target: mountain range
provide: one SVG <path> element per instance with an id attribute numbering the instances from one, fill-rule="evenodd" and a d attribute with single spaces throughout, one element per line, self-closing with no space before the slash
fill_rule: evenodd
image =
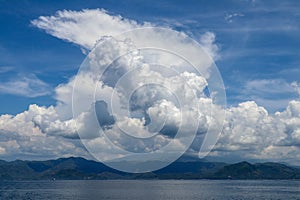
<path id="1" fill-rule="evenodd" d="M 293 167 L 278 163 L 259 163 L 253 164 L 246 162 L 242 162 L 234 164 L 229 164 L 218 162 L 179 160 L 162 169 L 153 172 L 145 173 L 127 173 L 118 171 L 107 166 L 99 162 L 76 157 L 72 157 L 68 158 L 62 158 L 54 160 L 40 161 L 26 161 L 18 160 L 9 162 L 7 161 L 0 160 L 0 180 L 66 180 L 99 179 L 300 179 L 300 168 Z"/>

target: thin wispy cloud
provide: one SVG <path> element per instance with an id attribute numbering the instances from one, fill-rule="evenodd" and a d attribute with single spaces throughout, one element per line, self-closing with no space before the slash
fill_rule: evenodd
<path id="1" fill-rule="evenodd" d="M 17 95 L 19 96 L 30 97 L 30 98 L 42 96 L 49 95 L 52 93 L 52 89 L 50 85 L 46 83 L 33 74 L 29 75 L 23 75 L 19 74 L 18 76 L 13 79 L 4 82 L 0 82 L 0 93 L 5 94 Z"/>
<path id="2" fill-rule="evenodd" d="M 10 66 L 0 66 L 0 74 L 9 72 L 14 70 L 14 67 Z"/>
<path id="3" fill-rule="evenodd" d="M 135 28 L 140 28 L 144 26 L 151 26 L 151 24 L 146 22 L 142 24 L 137 23 L 136 21 L 123 18 L 119 15 L 114 16 L 109 14 L 106 10 L 102 9 L 94 9 L 90 10 L 86 9 L 81 11 L 75 11 L 67 10 L 59 11 L 53 16 L 41 16 L 37 19 L 31 21 L 32 25 L 44 30 L 48 33 L 58 38 L 63 39 L 68 41 L 79 45 L 87 49 L 91 49 L 95 44 L 100 37 L 105 35 L 109 36 L 119 34 L 126 31 L 131 30 Z"/>
<path id="4" fill-rule="evenodd" d="M 228 23 L 232 23 L 233 22 L 235 18 L 242 17 L 245 15 L 241 13 L 233 13 L 231 14 L 226 14 L 224 18 L 226 22 L 227 20 Z"/>
<path id="5" fill-rule="evenodd" d="M 283 79 L 247 79 L 245 80 L 240 80 L 240 85 L 236 86 L 231 86 L 230 90 L 238 94 L 234 96 L 237 102 L 248 101 L 255 101 L 258 105 L 262 106 L 267 109 L 271 114 L 277 111 L 281 111 L 285 109 L 290 101 L 299 98 L 295 89 L 295 83 L 291 82 L 290 83 Z"/>

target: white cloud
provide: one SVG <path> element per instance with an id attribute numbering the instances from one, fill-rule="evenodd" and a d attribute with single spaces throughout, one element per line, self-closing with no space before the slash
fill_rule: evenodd
<path id="1" fill-rule="evenodd" d="M 35 26 L 58 38 L 63 39 L 68 41 L 79 45 L 87 49 L 91 49 L 99 38 L 103 36 L 113 36 L 121 33 L 127 31 L 145 26 L 150 26 L 150 23 L 146 23 L 140 24 L 135 21 L 124 18 L 119 15 L 111 15 L 103 9 L 96 9 L 92 10 L 87 9 L 80 11 L 73 11 L 67 10 L 59 11 L 53 16 L 41 16 L 37 19 L 30 22 Z"/>
<path id="2" fill-rule="evenodd" d="M 201 118 L 203 127 L 207 127 L 208 120 L 204 117 L 204 113 L 198 113 L 196 108 L 190 108 L 205 99 L 205 95 L 201 93 L 207 85 L 206 80 L 189 68 L 182 68 L 182 64 L 187 65 L 187 63 L 164 51 L 157 53 L 132 52 L 118 60 L 116 67 L 112 66 L 112 72 L 105 74 L 103 82 L 99 82 L 98 75 L 102 68 L 113 61 L 117 57 L 134 49 L 134 45 L 128 40 L 110 38 L 109 42 L 104 38 L 105 45 L 99 45 L 89 56 L 91 69 L 87 72 L 83 71 L 77 75 L 76 80 L 78 96 L 74 96 L 73 101 L 78 102 L 78 115 L 75 114 L 75 120 L 72 119 L 72 93 L 75 80 L 73 76 L 68 83 L 58 85 L 55 90 L 57 102 L 55 107 L 39 108 L 44 111 L 31 116 L 27 126 L 33 130 L 27 130 L 28 134 L 34 130 L 48 137 L 61 137 L 63 141 L 67 138 L 77 139 L 76 128 L 82 133 L 81 138 L 94 138 L 92 143 L 98 142 L 103 144 L 101 148 L 108 158 L 110 151 L 104 150 L 110 145 L 98 135 L 97 122 L 93 121 L 93 112 L 95 108 L 89 99 L 94 91 L 95 85 L 99 85 L 97 93 L 104 100 L 108 100 L 114 89 L 110 82 L 118 79 L 117 71 L 126 73 L 142 63 L 143 67 L 131 74 L 118 91 L 119 99 L 116 104 L 121 105 L 127 91 L 133 90 L 136 85 L 143 83 L 155 83 L 168 86 L 182 100 L 184 112 L 184 126 L 191 129 L 195 124 L 186 116 Z M 99 38 L 105 36 L 116 35 L 131 29 L 149 26 L 149 24 L 139 24 L 135 21 L 124 19 L 119 16 L 111 16 L 105 10 L 84 10 L 80 12 L 70 11 L 59 11 L 55 16 L 45 17 L 32 21 L 32 24 L 59 38 L 75 43 L 86 49 L 91 49 Z M 193 44 L 188 44 L 169 34 L 167 35 L 161 30 L 145 32 L 139 35 L 133 35 L 135 42 L 147 42 L 146 46 L 157 45 L 167 48 L 171 45 L 181 51 L 192 52 L 188 55 L 199 58 L 196 65 L 203 66 L 203 72 L 206 76 L 211 60 L 206 58 L 206 54 L 194 54 L 193 49 Z M 178 115 L 169 115 L 171 110 L 178 114 L 178 106 L 166 103 L 164 113 L 159 115 L 159 111 L 154 109 L 163 106 L 164 98 L 170 98 L 164 93 L 157 93 L 157 100 L 145 110 L 153 120 L 151 124 L 157 128 L 162 118 L 168 118 L 166 124 L 171 132 L 177 129 Z M 124 147 L 130 148 L 134 151 L 150 151 L 164 145 L 169 139 L 169 135 L 159 135 L 154 138 L 158 146 L 154 146 L 141 140 L 134 145 L 128 137 L 124 137 L 116 126 L 106 130 L 112 140 Z M 136 118 L 114 115 L 118 122 L 119 126 L 128 131 L 139 130 L 139 136 L 154 134 L 145 129 L 145 119 L 140 120 Z M 179 74 L 161 74 L 143 63 L 151 60 L 157 61 L 173 70 L 178 70 Z M 202 37 L 201 42 L 207 46 L 206 50 L 216 55 L 217 50 L 213 44 L 215 35 L 209 32 L 206 36 Z M 154 94 L 140 92 L 143 96 L 138 96 L 139 104 L 148 103 L 142 99 L 150 98 Z M 180 142 L 174 142 L 173 149 L 182 148 Z M 20 132 L 20 129 L 13 131 Z M 196 93 L 201 96 L 196 97 Z M 188 85 L 183 83 L 187 81 Z"/>
<path id="3" fill-rule="evenodd" d="M 233 13 L 231 14 L 226 14 L 224 18 L 226 22 L 227 20 L 228 23 L 232 23 L 234 20 L 234 18 L 241 17 L 243 17 L 245 15 L 241 13 Z"/>
<path id="4" fill-rule="evenodd" d="M 13 70 L 15 68 L 11 66 L 0 66 L 0 74 L 8 72 Z"/>
<path id="5" fill-rule="evenodd" d="M 51 88 L 48 84 L 41 80 L 37 77 L 35 75 L 31 74 L 32 75 L 19 75 L 14 79 L 12 79 L 6 82 L 1 82 L 0 85 L 0 93 L 6 94 L 10 94 L 28 97 L 35 97 L 48 95 L 52 93 L 52 89 Z"/>
<path id="6" fill-rule="evenodd" d="M 73 100 L 76 104 L 75 113 L 75 119 L 72 119 L 72 94 L 75 77 L 71 78 L 69 82 L 61 84 L 55 88 L 57 105 L 46 108 L 35 105 L 31 105 L 28 110 L 15 116 L 7 115 L 0 116 L 0 133 L 1 143 L 0 154 L 8 156 L 23 157 L 30 155 L 56 157 L 69 155 L 86 156 L 86 153 L 78 143 L 76 130 L 80 130 L 82 139 L 90 139 L 87 145 L 96 151 L 100 152 L 104 159 L 116 158 L 122 156 L 122 152 L 114 149 L 113 144 L 128 150 L 148 152 L 160 148 L 170 141 L 172 131 L 177 130 L 179 126 L 183 126 L 186 132 L 195 127 L 195 121 L 199 120 L 198 135 L 202 134 L 222 123 L 217 113 L 224 111 L 220 107 L 213 105 L 211 99 L 206 97 L 203 91 L 207 85 L 205 78 L 210 77 L 205 73 L 197 74 L 181 60 L 164 52 L 156 52 L 130 51 L 135 48 L 131 41 L 106 37 L 101 40 L 105 45 L 98 46 L 89 56 L 89 70 L 80 72 L 77 76 L 76 83 L 76 89 L 77 95 L 73 96 Z M 220 140 L 210 156 L 221 157 L 231 156 L 246 159 L 267 159 L 297 163 L 294 158 L 299 158 L 300 124 L 300 101 L 291 101 L 284 111 L 273 114 L 269 114 L 265 108 L 259 106 L 254 102 L 244 102 L 235 107 L 225 109 L 228 113 Z M 114 36 L 131 29 L 144 27 L 149 25 L 111 15 L 103 10 L 98 9 L 78 11 L 58 11 L 55 16 L 42 16 L 32 22 L 32 24 L 54 36 L 68 41 L 90 50 L 101 36 Z M 204 54 L 193 54 L 193 44 L 177 41 L 176 38 L 159 31 L 153 31 L 150 36 L 145 33 L 138 36 L 134 35 L 137 43 L 144 41 L 149 45 L 166 47 L 170 46 L 189 53 L 191 58 L 199 57 L 197 65 L 203 66 L 203 72 L 207 72 L 212 60 L 207 60 Z M 167 87 L 168 92 L 161 92 L 161 88 L 141 88 L 135 92 L 137 101 L 132 100 L 136 104 L 134 116 L 126 116 L 126 103 L 124 99 L 142 83 L 152 84 L 157 83 Z M 261 80 L 249 82 L 247 88 L 260 94 L 270 92 L 277 92 L 275 85 L 282 82 Z M 207 32 L 199 40 L 211 57 L 218 57 L 218 48 L 215 43 L 215 33 Z M 122 129 L 131 132 L 139 130 L 136 136 L 145 137 L 150 135 L 162 126 L 166 126 L 164 132 L 154 138 L 156 146 L 142 140 L 133 140 L 128 136 L 124 136 Z M 118 121 L 118 127 L 111 121 L 105 121 L 106 126 L 103 131 L 99 131 L 98 122 L 94 120 L 95 116 L 104 113 Z M 164 64 L 168 69 L 162 70 L 156 70 L 145 63 L 154 60 Z M 99 73 L 119 55 L 127 54 L 117 60 L 104 75 L 103 79 L 99 80 Z M 175 152 L 185 148 L 181 141 L 176 139 L 172 147 Z M 108 102 L 106 106 L 102 104 L 101 110 L 94 101 L 95 84 L 97 85 L 95 99 Z M 182 105 L 179 105 L 169 93 L 171 91 L 175 93 Z M 30 84 L 20 84 L 22 89 L 29 91 Z M 112 142 L 110 143 L 101 135 L 104 131 Z M 117 81 L 123 74 L 127 74 L 119 85 Z M 281 84 L 282 89 L 290 89 L 289 85 Z M 115 96 L 112 102 L 108 101 L 115 90 Z M 150 123 L 151 130 L 145 128 L 145 123 Z M 169 70 L 177 70 L 178 74 L 172 74 Z M 35 79 L 37 85 L 44 85 Z M 132 70 L 138 66 L 138 70 Z M 146 115 L 142 119 L 141 114 Z"/>
<path id="7" fill-rule="evenodd" d="M 0 155 L 3 154 L 7 153 L 6 152 L 5 148 L 1 147 L 0 148 Z"/>
<path id="8" fill-rule="evenodd" d="M 166 64 L 173 63 L 180 59 L 175 56 L 164 57 L 161 61 L 166 62 L 165 69 L 160 68 L 156 68 L 148 64 L 147 60 L 153 60 L 153 57 L 158 58 L 162 58 L 159 53 L 152 54 L 144 54 L 138 51 L 131 51 L 135 48 L 132 43 L 127 40 L 117 40 L 113 38 L 109 38 L 91 52 L 86 63 L 77 76 L 76 81 L 76 86 L 73 95 L 73 101 L 78 124 L 82 125 L 79 131 L 81 136 L 92 138 L 92 142 L 88 140 L 85 144 L 98 149 L 100 158 L 107 157 L 109 153 L 118 157 L 123 153 L 112 147 L 107 151 L 107 146 L 111 146 L 105 138 L 93 137 L 88 137 L 88 135 L 104 132 L 113 144 L 128 151 L 139 152 L 150 152 L 155 150 L 159 147 L 164 146 L 177 131 L 179 125 L 185 127 L 180 130 L 187 135 L 194 129 L 197 133 L 198 118 L 201 119 L 202 129 L 207 126 L 208 120 L 204 117 L 199 117 L 200 114 L 205 115 L 209 113 L 202 113 L 198 109 L 198 103 L 206 101 L 207 97 L 203 93 L 207 83 L 203 76 L 198 75 L 194 73 L 194 68 L 189 64 L 182 61 L 177 63 L 176 69 L 180 67 L 180 71 L 174 72 L 174 66 Z M 98 107 L 90 108 L 95 100 L 107 103 L 107 109 L 116 120 L 116 124 L 110 124 L 109 129 L 98 130 L 96 121 L 89 113 Z M 153 135 L 153 131 L 163 126 L 164 130 L 160 135 L 155 136 L 149 141 L 142 139 L 134 139 L 124 134 L 124 132 L 132 136 L 132 133 L 141 138 Z M 132 108 L 135 116 L 129 116 L 127 112 L 128 106 L 127 104 L 133 91 L 134 93 L 132 102 L 134 107 Z M 168 36 L 172 39 L 166 42 L 160 42 L 165 44 L 170 42 L 175 46 L 181 46 L 187 48 L 186 44 L 181 41 L 177 41 L 170 35 Z M 177 139 L 179 142 L 173 142 L 173 146 L 169 148 L 178 151 L 182 149 L 183 144 Z M 161 41 L 161 33 L 152 31 L 152 37 L 157 38 L 156 42 Z M 101 80 L 98 75 L 113 61 L 115 62 L 105 72 Z M 145 125 L 149 119 L 148 118 L 152 119 L 148 130 Z M 87 121 L 96 125 L 88 126 L 82 121 Z M 117 97 L 111 101 L 110 97 L 113 93 Z M 113 60 L 124 54 L 124 51 L 128 53 L 116 60 Z M 82 112 L 89 119 L 87 120 L 83 117 Z M 90 131 L 89 127 L 97 127 Z M 167 55 L 164 50 L 161 55 Z M 154 140 L 159 144 L 153 145 Z M 179 101 L 180 105 L 176 101 L 176 97 Z M 197 120 L 189 120 L 192 117 Z M 66 88 L 70 88 L 67 83 Z M 94 101 L 94 91 L 96 94 Z M 171 94 L 176 94 L 173 98 Z M 206 64 L 207 60 L 202 61 Z M 96 84 L 98 87 L 94 90 Z M 65 86 L 61 85 L 61 89 Z M 112 101 L 113 105 L 109 105 Z M 99 145 L 95 145 L 98 141 Z M 104 143 L 107 145 L 100 145 Z"/>
<path id="9" fill-rule="evenodd" d="M 57 11 L 55 15 L 51 16 L 41 16 L 37 19 L 31 21 L 32 24 L 37 27 L 56 37 L 73 43 L 79 45 L 85 49 L 91 50 L 99 39 L 104 36 L 118 36 L 118 35 L 131 30 L 140 28 L 152 27 L 156 25 L 148 22 L 138 23 L 137 21 L 124 18 L 119 15 L 113 15 L 102 9 L 85 9 L 81 11 L 73 11 L 67 10 Z M 207 32 L 200 38 L 200 42 L 213 59 L 217 54 L 218 46 L 214 44 L 215 34 L 211 32 Z M 152 36 L 148 30 L 148 35 L 140 35 L 140 41 L 149 44 L 147 47 L 154 46 L 158 43 L 162 44 L 166 44 L 166 39 L 169 40 L 168 45 L 172 43 L 172 38 L 166 35 L 162 38 Z M 181 45 L 183 51 L 190 51 L 189 48 L 183 48 Z M 177 40 L 173 45 L 179 44 Z M 165 49 L 169 49 L 167 45 Z M 134 40 L 137 41 L 138 37 Z"/>
<path id="10" fill-rule="evenodd" d="M 291 83 L 291 85 L 298 94 L 300 99 L 300 84 L 297 82 L 295 81 Z"/>
<path id="11" fill-rule="evenodd" d="M 48 109 L 39 107 L 39 109 L 43 110 L 43 112 L 41 112 L 32 116 L 32 119 L 31 119 L 35 126 L 39 128 L 41 132 L 51 136 L 61 136 L 67 138 L 78 138 L 75 121 L 71 119 L 72 120 L 61 121 L 54 107 L 51 106 L 47 108 Z"/>
<path id="12" fill-rule="evenodd" d="M 240 161 L 241 159 L 248 160 L 260 160 L 288 162 L 292 164 L 300 165 L 299 159 L 294 159 L 299 156 L 300 148 L 299 142 L 300 118 L 300 101 L 291 101 L 285 111 L 273 114 L 269 114 L 263 107 L 258 106 L 254 101 L 241 103 L 238 107 L 233 107 L 228 109 L 224 129 L 221 135 L 221 137 L 211 155 L 216 156 L 220 158 L 229 157 L 235 161 Z"/>
<path id="13" fill-rule="evenodd" d="M 284 110 L 287 106 L 289 102 L 293 99 L 297 97 L 295 90 L 297 90 L 296 83 L 289 83 L 282 79 L 253 79 L 255 80 L 250 80 L 246 82 L 244 86 L 238 89 L 241 94 L 240 98 L 247 101 L 252 100 L 258 104 L 265 107 L 268 111 L 275 112 L 279 110 Z"/>
<path id="14" fill-rule="evenodd" d="M 219 53 L 219 48 L 217 44 L 215 42 L 216 35 L 212 32 L 206 32 L 201 36 L 199 41 L 203 46 L 207 53 L 215 59 L 217 59 L 219 58 L 218 51 Z"/>
<path id="15" fill-rule="evenodd" d="M 32 118 L 38 118 L 41 116 L 55 116 L 55 111 L 53 106 L 48 108 L 44 107 L 40 107 L 36 105 L 30 105 L 28 110 L 15 116 L 9 115 L 0 115 L 0 145 L 2 149 L 1 151 L 4 152 L 1 157 L 11 160 L 18 159 L 39 159 L 56 158 L 64 156 L 87 156 L 85 151 L 82 147 L 74 145 L 74 142 L 63 138 L 64 137 L 56 137 L 42 133 L 40 129 L 33 123 Z"/>
<path id="16" fill-rule="evenodd" d="M 269 95 L 281 95 L 284 93 L 293 93 L 294 91 L 291 85 L 285 81 L 280 79 L 258 79 L 256 80 L 251 80 L 246 83 L 245 88 L 245 89 L 253 94 L 260 95 L 264 95 L 262 94 Z"/>

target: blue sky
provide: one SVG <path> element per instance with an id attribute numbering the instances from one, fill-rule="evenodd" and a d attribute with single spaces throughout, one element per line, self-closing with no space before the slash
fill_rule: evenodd
<path id="1" fill-rule="evenodd" d="M 300 157 L 300 105 L 299 101 L 300 89 L 300 36 L 300 1 L 229 0 L 225 1 L 165 1 L 116 1 L 50 1 L 0 0 L 0 102 L 0 159 L 19 159 L 51 158 L 65 156 L 87 156 L 74 132 L 74 121 L 65 116 L 70 116 L 70 104 L 65 107 L 60 104 L 68 101 L 66 96 L 70 95 L 68 88 L 72 83 L 72 79 L 76 74 L 89 49 L 82 42 L 82 35 L 89 33 L 81 20 L 91 14 L 106 17 L 109 24 L 119 20 L 119 15 L 124 18 L 116 24 L 121 27 L 143 27 L 144 21 L 156 26 L 168 27 L 174 30 L 181 31 L 200 43 L 204 41 L 208 48 L 216 50 L 214 58 L 223 79 L 226 90 L 228 119 L 225 123 L 224 133 L 211 156 L 226 161 L 253 160 L 272 160 L 296 164 L 300 164 L 291 160 L 296 156 Z M 82 33 L 60 26 L 74 23 L 83 28 Z M 110 30 L 106 21 L 92 16 L 91 20 L 104 26 L 104 30 Z M 41 142 L 28 145 L 28 140 Z M 58 14 L 71 16 L 67 20 Z M 50 23 L 43 27 L 44 22 Z M 53 152 L 48 151 L 54 147 Z M 66 147 L 61 149 L 56 146 Z"/>

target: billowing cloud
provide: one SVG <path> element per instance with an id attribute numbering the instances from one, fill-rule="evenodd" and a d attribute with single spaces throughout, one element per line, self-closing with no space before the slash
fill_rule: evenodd
<path id="1" fill-rule="evenodd" d="M 204 91 L 208 84 L 205 78 L 189 63 L 180 57 L 165 51 L 136 50 L 134 46 L 150 33 L 141 31 L 142 34 L 134 35 L 139 37 L 136 42 L 129 39 L 119 40 L 113 37 L 104 37 L 90 54 L 77 75 L 75 87 L 73 91 L 73 105 L 76 121 L 80 124 L 79 135 L 84 138 L 88 138 L 92 140 L 84 142 L 87 148 L 97 148 L 99 158 L 107 157 L 109 152 L 113 158 L 127 155 L 116 148 L 111 148 L 107 151 L 109 144 L 106 137 L 116 146 L 124 150 L 137 153 L 146 153 L 156 151 L 169 143 L 168 148 L 172 153 L 182 152 L 194 133 L 204 134 L 208 126 L 211 110 L 207 109 L 212 103 Z M 184 40 L 179 40 L 171 34 L 166 35 L 161 29 L 156 30 L 150 29 L 152 41 L 165 45 L 172 45 L 180 49 L 195 48 Z M 203 60 L 197 61 L 197 65 L 203 68 L 203 72 L 208 72 L 210 59 L 203 50 L 198 56 L 203 56 Z M 100 102 L 105 102 L 105 110 L 100 113 L 96 111 L 97 119 L 93 118 L 92 112 L 97 110 L 94 104 L 98 106 Z M 108 125 L 106 124 L 99 129 L 99 115 L 107 117 Z M 81 120 L 83 115 L 90 117 L 87 121 L 95 126 L 86 126 Z M 178 131 L 183 135 L 175 138 L 176 142 L 171 142 Z M 160 60 L 160 63 L 150 64 L 152 60 Z M 197 109 L 199 104 L 205 105 L 201 110 Z M 93 131 L 86 127 L 94 127 Z M 198 124 L 202 124 L 198 131 Z M 67 83 L 65 88 L 70 88 Z M 131 111 L 129 116 L 128 111 Z"/>
<path id="2" fill-rule="evenodd" d="M 181 112 L 173 97 L 167 92 L 159 91 L 163 88 L 150 88 L 153 82 L 163 85 L 168 85 L 170 90 L 174 90 L 183 101 L 186 116 L 199 117 L 203 120 L 202 129 L 206 127 L 207 120 L 204 114 L 197 113 L 196 109 L 191 109 L 189 105 L 193 105 L 192 101 L 205 99 L 206 95 L 201 94 L 207 85 L 205 78 L 193 71 L 185 69 L 180 65 L 186 62 L 164 52 L 150 56 L 142 55 L 138 52 L 127 53 L 135 48 L 133 44 L 126 40 L 116 40 L 112 38 L 105 46 L 100 46 L 90 55 L 91 67 L 90 72 L 83 72 L 72 78 L 66 83 L 58 85 L 55 90 L 56 106 L 42 107 L 35 105 L 31 105 L 28 110 L 15 116 L 1 115 L 2 130 L 16 136 L 14 140 L 16 145 L 11 145 L 11 149 L 16 150 L 10 156 L 17 155 L 24 156 L 21 149 L 26 150 L 20 143 L 22 135 L 27 140 L 38 137 L 40 141 L 49 140 L 49 145 L 40 145 L 35 142 L 27 143 L 28 148 L 36 149 L 36 153 L 40 152 L 41 157 L 47 151 L 49 156 L 58 157 L 59 148 L 54 145 L 52 152 L 50 147 L 54 144 L 51 139 L 57 138 L 57 142 L 60 141 L 62 146 L 70 147 L 79 150 L 70 152 L 81 154 L 82 147 L 78 143 L 78 137 L 77 130 L 83 133 L 81 138 L 92 138 L 91 145 L 102 145 L 102 149 L 107 147 L 108 149 L 104 156 L 109 157 L 109 144 L 99 137 L 97 126 L 102 125 L 113 140 L 118 141 L 119 145 L 134 151 L 149 151 L 160 148 L 174 136 L 173 132 L 177 130 Z M 105 36 L 113 36 L 132 29 L 153 26 L 148 23 L 140 24 L 132 20 L 125 19 L 120 16 L 109 15 L 105 10 L 95 9 L 97 10 L 69 11 L 58 11 L 55 16 L 42 16 L 32 22 L 32 24 L 54 36 L 76 44 L 86 49 L 91 49 L 101 37 L 105 40 Z M 136 116 L 131 117 L 120 115 L 113 115 L 109 104 L 100 104 L 106 101 L 114 91 L 114 85 L 121 75 L 128 72 L 141 63 L 143 67 L 138 71 L 133 72 L 119 89 L 120 98 L 116 100 L 120 106 L 126 95 L 126 91 L 133 90 L 136 84 L 148 81 L 149 87 L 141 88 L 135 92 L 131 108 Z M 167 47 L 172 44 L 183 51 L 190 51 L 190 46 L 170 35 L 164 35 L 158 32 L 152 32 L 150 38 L 147 34 L 139 36 L 138 41 L 146 41 L 150 44 L 163 44 Z M 119 128 L 114 125 L 118 119 L 118 126 L 125 130 L 136 133 L 142 137 L 148 136 L 163 127 L 162 133 L 154 138 L 156 146 L 141 140 L 134 145 L 129 137 L 122 136 Z M 179 74 L 173 74 L 167 71 L 163 75 L 144 64 L 144 59 L 156 61 L 158 59 L 175 70 L 179 70 Z M 104 75 L 103 81 L 99 83 L 97 75 L 97 67 L 103 67 L 113 61 L 119 55 L 128 54 L 117 61 Z M 214 33 L 210 33 L 201 39 L 204 45 L 208 46 L 207 51 L 215 53 Z M 93 104 L 86 104 L 87 100 L 97 84 L 99 89 L 96 94 L 101 94 L 101 99 Z M 72 106 L 72 101 L 79 102 L 80 106 L 76 108 L 82 112 L 73 119 Z M 72 99 L 73 86 L 76 80 L 79 95 Z M 199 59 L 199 63 L 208 68 L 211 60 Z M 187 131 L 192 122 L 186 118 L 184 123 Z M 34 86 L 44 85 L 34 79 L 29 80 L 35 82 Z M 91 120 L 96 112 L 98 122 Z M 178 148 L 182 148 L 180 142 L 175 142 Z M 145 124 L 149 125 L 149 130 L 145 130 Z M 2 152 L 9 152 L 4 146 Z M 67 148 L 60 154 L 66 154 Z M 129 59 L 134 62 L 128 63 Z M 198 98 L 194 97 L 197 92 Z M 145 116 L 140 118 L 141 113 Z M 33 90 L 29 93 L 34 94 Z M 210 51 L 210 47 L 214 48 Z M 182 84 L 184 82 L 189 84 Z"/>
<path id="3" fill-rule="evenodd" d="M 299 165 L 299 158 L 300 144 L 299 146 L 300 101 L 292 100 L 283 112 L 277 112 L 274 114 L 269 114 L 266 109 L 258 105 L 253 101 L 241 103 L 236 107 L 229 108 L 227 111 L 227 118 L 225 122 L 224 129 L 218 142 L 211 154 L 212 156 L 216 156 L 222 159 L 229 159 L 237 161 L 242 159 L 255 160 L 280 161 L 287 162 Z"/>
<path id="4" fill-rule="evenodd" d="M 160 31 L 151 31 L 151 37 L 145 33 L 136 38 L 135 42 L 145 42 L 149 44 L 162 44 L 166 47 L 171 46 L 187 53 L 193 58 L 198 57 L 198 66 L 203 66 L 203 74 L 195 73 L 185 61 L 167 52 L 136 51 L 134 42 L 121 38 L 116 38 L 118 34 L 131 29 L 147 27 L 152 24 L 146 23 L 140 24 L 135 21 L 126 19 L 119 16 L 113 16 L 102 9 L 77 11 L 59 11 L 53 16 L 42 16 L 31 22 L 37 27 L 56 37 L 76 44 L 90 51 L 98 39 L 100 44 L 90 53 L 86 62 L 89 70 L 82 70 L 68 81 L 57 86 L 55 90 L 56 106 L 42 107 L 35 105 L 31 105 L 28 110 L 15 116 L 7 115 L 0 116 L 0 155 L 22 157 L 31 155 L 40 156 L 56 157 L 70 155 L 87 156 L 78 140 L 79 136 L 83 139 L 88 139 L 87 145 L 93 149 L 99 151 L 104 160 L 122 156 L 119 151 L 112 149 L 114 145 L 135 152 L 149 152 L 161 148 L 171 141 L 179 128 L 183 126 L 183 136 L 188 133 L 197 125 L 197 138 L 202 138 L 208 130 L 218 126 L 223 122 L 218 117 L 218 113 L 226 109 L 227 115 L 220 139 L 210 156 L 219 158 L 234 157 L 238 159 L 267 160 L 265 159 L 295 163 L 299 162 L 300 148 L 300 101 L 292 100 L 284 111 L 271 114 L 263 107 L 252 101 L 240 103 L 237 107 L 223 108 L 214 104 L 207 92 L 207 80 L 210 76 L 209 71 L 212 61 L 206 54 L 193 55 L 191 44 L 180 41 L 170 35 L 164 35 Z M 207 32 L 199 40 L 209 55 L 214 58 L 218 58 L 218 47 L 215 43 L 215 33 Z M 262 91 L 270 84 L 262 81 L 253 81 L 246 86 L 254 90 L 258 88 Z M 185 148 L 180 138 L 176 138 L 171 149 L 177 150 Z M 158 61 L 168 67 L 149 65 L 152 61 Z M 151 142 L 143 139 L 158 132 L 160 133 L 153 137 Z M 76 84 L 76 94 L 72 99 L 73 85 Z M 74 119 L 72 109 L 72 102 L 76 104 Z M 109 144 L 103 133 L 111 140 Z M 132 136 L 142 138 L 137 141 Z M 131 115 L 128 115 L 127 109 L 131 110 Z M 147 86 L 141 87 L 136 87 L 143 84 Z M 123 132 L 136 134 L 127 135 Z M 103 70 L 110 64 L 108 70 Z M 115 96 L 111 102 L 111 95 Z M 102 72 L 103 76 L 98 78 Z"/>
<path id="5" fill-rule="evenodd" d="M 40 107 L 36 105 L 30 105 L 28 110 L 15 116 L 11 115 L 0 115 L 0 134 L 1 158 L 10 159 L 8 160 L 17 159 L 44 159 L 56 157 L 67 156 L 87 156 L 85 150 L 79 146 L 75 145 L 74 142 L 63 138 L 64 137 L 58 137 L 53 134 L 47 134 L 43 133 L 41 129 L 34 124 L 34 119 L 38 119 L 42 117 L 50 119 L 50 118 L 54 119 L 56 116 L 54 108 L 51 106 L 48 108 L 44 107 Z"/>

